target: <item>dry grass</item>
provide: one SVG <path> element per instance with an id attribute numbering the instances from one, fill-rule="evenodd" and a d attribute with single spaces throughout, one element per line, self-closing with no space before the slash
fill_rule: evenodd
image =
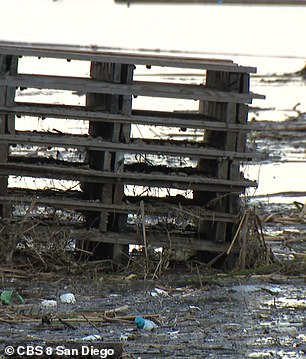
<path id="1" fill-rule="evenodd" d="M 25 265 L 37 271 L 57 271 L 64 267 L 69 267 L 72 263 L 71 253 L 66 250 L 69 240 L 69 230 L 59 224 L 48 225 L 34 219 L 28 218 L 23 218 L 22 220 L 16 221 L 8 221 L 0 223 L 0 259 L 2 263 L 8 265 L 14 263 L 14 265 L 21 264 Z"/>
<path id="2" fill-rule="evenodd" d="M 240 248 L 239 259 L 238 257 L 237 267 L 240 269 L 245 269 L 261 267 L 262 266 L 272 264 L 274 260 L 273 254 L 270 248 L 266 244 L 264 236 L 263 229 L 261 221 L 259 217 L 252 208 L 247 208 L 244 214 L 239 233 L 237 238 Z"/>

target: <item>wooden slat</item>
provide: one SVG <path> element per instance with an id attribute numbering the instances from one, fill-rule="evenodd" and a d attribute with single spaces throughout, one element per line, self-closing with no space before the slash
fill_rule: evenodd
<path id="1" fill-rule="evenodd" d="M 250 186 L 255 187 L 257 182 L 245 180 L 227 180 L 195 175 L 191 176 L 168 175 L 159 173 L 155 174 L 128 172 L 114 172 L 58 166 L 42 165 L 36 165 L 20 163 L 0 163 L 0 175 L 13 175 L 22 176 L 78 180 L 83 182 L 96 183 L 119 183 L 149 186 L 153 186 L 168 187 L 182 189 L 193 189 L 211 191 L 226 191 L 224 192 L 241 191 Z"/>
<path id="2" fill-rule="evenodd" d="M 256 68 L 252 67 L 240 66 L 234 63 L 230 60 L 214 59 L 193 57 L 179 56 L 171 56 L 137 53 L 118 51 L 111 49 L 100 48 L 96 46 L 84 46 L 49 44 L 36 43 L 8 42 L 2 41 L 0 44 L 0 53 L 4 54 L 22 56 L 30 56 L 69 59 L 102 62 L 127 64 L 160 66 L 198 69 L 219 70 L 233 72 L 256 73 Z"/>
<path id="3" fill-rule="evenodd" d="M 196 113 L 184 114 L 173 112 L 146 111 L 134 110 L 131 115 L 119 114 L 112 114 L 108 112 L 99 110 L 89 109 L 83 106 L 54 105 L 29 103 L 15 103 L 15 105 L 9 106 L 0 106 L 0 113 L 14 113 L 19 115 L 34 116 L 39 116 L 57 118 L 81 120 L 89 120 L 93 122 L 106 122 L 128 124 L 139 124 L 151 126 L 164 126 L 184 128 L 205 129 L 223 131 L 250 131 L 254 127 L 249 125 L 231 124 L 218 121 L 211 117 Z"/>
<path id="4" fill-rule="evenodd" d="M 216 101 L 220 102 L 247 103 L 252 103 L 252 99 L 262 99 L 266 97 L 261 95 L 252 93 L 246 94 L 233 93 L 225 91 L 211 89 L 203 85 L 178 84 L 159 82 L 154 82 L 134 81 L 130 84 L 120 84 L 83 78 L 79 77 L 54 76 L 42 75 L 31 75 L 22 74 L 14 76 L 4 75 L 0 76 L 0 86 L 21 87 L 55 89 L 75 91 L 79 91 L 89 93 L 97 93 L 117 95 L 161 97 L 169 98 Z"/>
<path id="5" fill-rule="evenodd" d="M 165 233 L 147 231 L 146 235 L 148 243 L 152 246 L 162 247 L 176 249 L 180 248 L 185 249 L 214 252 L 225 252 L 228 248 L 228 244 L 224 243 L 218 243 L 207 240 L 199 240 L 187 235 L 183 235 L 163 234 Z M 126 233 L 122 234 L 110 232 L 101 234 L 96 230 L 75 230 L 73 233 L 73 238 L 80 240 L 88 240 L 97 242 L 127 244 L 138 245 L 143 245 L 143 241 L 142 237 L 137 235 L 137 233 Z M 236 253 L 240 251 L 236 245 L 233 249 L 232 253 Z M 171 242 L 169 239 L 170 235 Z"/>
<path id="6" fill-rule="evenodd" d="M 0 114 L 13 113 L 20 115 L 33 116 L 40 116 L 56 118 L 83 120 L 88 120 L 97 122 L 132 123 L 136 124 L 162 126 L 177 127 L 194 128 L 221 131 L 237 131 L 242 132 L 254 131 L 258 132 L 277 131 L 306 131 L 306 123 L 286 121 L 278 123 L 265 121 L 259 122 L 253 122 L 246 124 L 241 123 L 233 124 L 218 121 L 214 118 L 197 112 L 188 114 L 184 113 L 137 110 L 132 110 L 132 115 L 112 114 L 98 110 L 93 109 L 89 109 L 83 106 L 56 105 L 50 104 L 40 104 L 19 102 L 12 105 L 0 105 Z M 247 113 L 247 105 L 243 110 Z"/>
<path id="7" fill-rule="evenodd" d="M 147 153 L 169 155 L 180 156 L 184 156 L 192 158 L 232 158 L 248 160 L 256 158 L 262 158 L 262 155 L 254 153 L 241 153 L 229 151 L 217 150 L 217 149 L 201 147 L 196 145 L 192 146 L 193 145 L 170 145 L 165 142 L 161 145 L 153 144 L 147 144 L 143 141 L 138 139 L 128 144 L 124 143 L 116 143 L 97 138 L 91 138 L 78 136 L 60 135 L 21 134 L 20 132 L 15 135 L 0 134 L 0 143 L 2 143 L 36 145 L 48 145 L 68 147 L 83 148 L 96 151 L 120 151 L 126 153 Z"/>
<path id="8" fill-rule="evenodd" d="M 9 194 L 5 196 L 0 196 L 0 203 L 13 203 L 17 205 L 26 204 L 31 204 L 55 207 L 56 208 L 69 209 L 79 211 L 92 211 L 96 212 L 106 210 L 110 211 L 113 213 L 139 213 L 139 205 L 123 204 L 113 204 L 103 203 L 99 201 L 94 201 L 74 199 L 69 199 L 64 197 L 60 198 L 53 196 L 38 196 L 34 192 L 32 196 Z M 208 221 L 220 221 L 236 223 L 239 217 L 220 212 L 206 210 L 200 207 L 192 206 L 184 206 L 185 213 L 189 210 L 191 219 L 194 210 L 196 216 Z M 182 212 L 181 207 L 170 205 L 164 206 L 146 204 L 146 214 L 154 214 L 162 216 L 167 215 L 171 216 Z"/>

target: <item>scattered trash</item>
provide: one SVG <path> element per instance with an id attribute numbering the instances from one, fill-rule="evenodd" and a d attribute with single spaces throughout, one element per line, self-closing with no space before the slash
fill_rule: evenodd
<path id="1" fill-rule="evenodd" d="M 147 331 L 151 331 L 158 327 L 158 325 L 152 321 L 148 319 L 143 319 L 145 318 L 139 316 L 135 318 L 135 323 L 137 324 L 137 328 L 140 329 L 146 330 Z"/>
<path id="2" fill-rule="evenodd" d="M 201 308 L 198 307 L 193 305 L 190 305 L 189 308 L 191 312 L 201 311 Z"/>
<path id="3" fill-rule="evenodd" d="M 162 289 L 155 287 L 157 288 L 153 288 L 155 289 L 151 291 L 150 294 L 152 297 L 169 296 L 169 293 L 166 291 Z"/>
<path id="4" fill-rule="evenodd" d="M 73 293 L 65 293 L 60 296 L 60 299 L 61 303 L 68 304 L 72 304 L 76 302 L 76 301 L 75 297 Z"/>
<path id="5" fill-rule="evenodd" d="M 178 335 L 180 331 L 178 330 L 174 330 L 176 331 L 171 331 L 166 333 L 169 334 L 171 339 L 177 339 Z"/>
<path id="6" fill-rule="evenodd" d="M 120 337 L 120 341 L 128 341 L 129 336 L 127 334 L 123 334 L 121 333 Z"/>
<path id="7" fill-rule="evenodd" d="M 9 290 L 3 290 L 0 296 L 1 304 L 9 305 L 10 304 L 25 304 L 25 302 L 22 296 L 17 292 L 13 290 L 7 291 Z"/>
<path id="8" fill-rule="evenodd" d="M 135 340 L 140 337 L 140 334 L 138 333 L 121 333 L 120 337 L 120 341 L 131 341 Z"/>
<path id="9" fill-rule="evenodd" d="M 83 341 L 93 341 L 100 340 L 103 338 L 99 335 L 90 335 L 86 336 L 80 339 Z"/>
<path id="10" fill-rule="evenodd" d="M 57 307 L 57 302 L 56 300 L 52 300 L 46 299 L 47 300 L 43 300 L 40 305 L 41 309 L 56 309 Z"/>

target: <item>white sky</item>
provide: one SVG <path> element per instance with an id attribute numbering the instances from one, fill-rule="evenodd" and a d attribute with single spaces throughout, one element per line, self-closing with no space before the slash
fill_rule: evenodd
<path id="1" fill-rule="evenodd" d="M 55 2 L 51 0 L 0 0 L 0 11 L 2 15 L 0 25 L 0 40 L 81 44 L 131 48 L 153 48 L 198 51 L 260 55 L 271 55 L 294 56 L 306 59 L 305 39 L 306 29 L 306 6 L 251 6 L 219 5 L 181 5 L 177 6 L 165 5 L 135 5 L 129 6 L 115 4 L 113 0 L 64 0 Z"/>

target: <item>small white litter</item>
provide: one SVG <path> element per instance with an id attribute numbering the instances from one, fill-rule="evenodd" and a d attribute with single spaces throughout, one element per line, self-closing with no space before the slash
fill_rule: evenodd
<path id="1" fill-rule="evenodd" d="M 43 300 L 40 305 L 41 309 L 56 309 L 57 307 L 57 301 L 55 300 Z"/>
<path id="2" fill-rule="evenodd" d="M 100 340 L 103 338 L 99 335 L 90 335 L 86 336 L 80 339 L 83 341 L 93 341 Z"/>
<path id="3" fill-rule="evenodd" d="M 126 334 L 121 333 L 120 337 L 120 341 L 127 341 L 128 339 L 128 335 Z"/>
<path id="4" fill-rule="evenodd" d="M 169 293 L 166 291 L 162 289 L 155 287 L 157 288 L 153 288 L 155 289 L 151 291 L 150 294 L 153 297 L 158 297 L 162 296 L 169 297 Z"/>
<path id="5" fill-rule="evenodd" d="M 76 302 L 76 301 L 75 297 L 73 293 L 65 293 L 60 296 L 60 299 L 61 303 L 68 304 L 72 304 Z"/>

